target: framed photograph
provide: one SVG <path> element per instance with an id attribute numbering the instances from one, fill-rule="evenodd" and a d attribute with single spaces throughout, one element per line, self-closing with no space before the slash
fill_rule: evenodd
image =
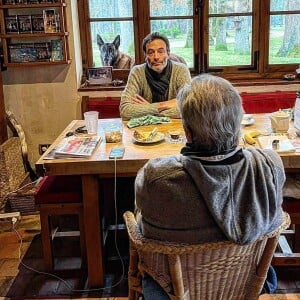
<path id="1" fill-rule="evenodd" d="M 31 15 L 18 15 L 17 20 L 18 18 L 19 33 L 32 33 L 32 28 Z"/>
<path id="2" fill-rule="evenodd" d="M 11 16 L 7 16 L 5 17 L 5 21 L 6 33 L 19 33 L 18 22 L 17 15 L 13 15 Z"/>
<path id="3" fill-rule="evenodd" d="M 44 22 L 43 15 L 39 14 L 34 14 L 36 15 L 31 15 L 32 28 L 32 32 L 35 33 L 39 33 L 44 32 Z"/>
<path id="4" fill-rule="evenodd" d="M 48 42 L 44 42 L 42 43 L 34 43 L 34 47 L 36 50 L 37 61 L 50 61 L 51 56 L 51 52 L 50 50 L 51 44 Z"/>
<path id="5" fill-rule="evenodd" d="M 56 39 L 58 40 L 51 40 L 51 61 L 62 61 L 64 57 L 62 40 L 60 39 Z"/>
<path id="6" fill-rule="evenodd" d="M 93 68 L 89 68 L 88 71 L 88 80 L 90 85 L 107 85 L 111 83 L 112 81 L 112 67 L 110 66 L 104 66 L 106 67 Z"/>
<path id="7" fill-rule="evenodd" d="M 29 62 L 33 62 L 37 61 L 36 50 L 34 47 L 34 44 L 29 43 L 27 44 L 13 44 L 8 46 L 9 50 L 10 62 L 13 63 Z"/>
<path id="8" fill-rule="evenodd" d="M 53 33 L 57 32 L 57 20 L 56 13 L 55 9 L 47 9 L 43 10 L 43 12 L 44 28 L 44 32 L 47 33 Z"/>

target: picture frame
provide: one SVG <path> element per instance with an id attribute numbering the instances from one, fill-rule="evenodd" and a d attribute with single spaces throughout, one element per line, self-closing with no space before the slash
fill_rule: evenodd
<path id="1" fill-rule="evenodd" d="M 31 15 L 32 27 L 32 32 L 35 33 L 40 33 L 44 32 L 44 22 L 43 15 L 41 14 L 33 14 L 35 15 Z"/>
<path id="2" fill-rule="evenodd" d="M 63 48 L 63 41 L 60 39 L 54 39 L 56 40 L 51 40 L 51 61 L 62 61 L 64 57 Z"/>
<path id="3" fill-rule="evenodd" d="M 103 66 L 105 67 L 92 68 L 88 68 L 88 79 L 89 85 L 107 85 L 111 84 L 112 80 L 112 66 Z"/>
<path id="4" fill-rule="evenodd" d="M 51 57 L 51 43 L 49 42 L 42 42 L 40 43 L 34 43 L 34 47 L 36 50 L 37 61 L 50 61 Z"/>
<path id="5" fill-rule="evenodd" d="M 22 44 L 12 44 L 8 46 L 9 50 L 9 54 L 10 60 L 11 63 L 30 62 L 35 62 L 37 61 L 36 50 L 34 47 L 34 44 L 30 43 L 24 44 L 26 43 Z"/>
<path id="6" fill-rule="evenodd" d="M 10 16 L 6 16 L 5 19 L 5 25 L 6 33 L 19 33 L 19 31 L 18 20 L 17 15 L 12 15 Z"/>
<path id="7" fill-rule="evenodd" d="M 31 15 L 19 15 L 17 16 L 18 22 L 19 32 L 20 34 L 25 33 L 32 33 L 32 26 Z"/>
<path id="8" fill-rule="evenodd" d="M 43 10 L 43 12 L 44 28 L 44 32 L 47 33 L 53 33 L 57 32 L 57 23 L 56 10 L 54 9 L 47 9 Z"/>

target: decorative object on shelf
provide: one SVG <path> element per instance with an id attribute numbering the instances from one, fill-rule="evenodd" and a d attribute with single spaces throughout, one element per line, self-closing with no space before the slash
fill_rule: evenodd
<path id="1" fill-rule="evenodd" d="M 19 31 L 19 33 L 32 33 L 32 24 L 31 15 L 19 15 L 17 16 Z"/>
<path id="2" fill-rule="evenodd" d="M 55 40 L 51 40 L 51 61 L 62 61 L 63 59 L 63 48 L 62 41 L 61 39 L 57 39 Z"/>
<path id="3" fill-rule="evenodd" d="M 37 61 L 36 49 L 34 48 L 34 44 L 32 43 L 26 43 L 22 44 L 13 44 L 8 46 L 9 50 L 10 60 L 10 62 L 14 63 L 15 62 L 33 62 Z"/>
<path id="4" fill-rule="evenodd" d="M 286 80 L 290 80 L 289 81 L 295 80 L 296 76 L 295 74 L 285 74 L 284 76 L 283 74 L 283 78 Z"/>
<path id="5" fill-rule="evenodd" d="M 35 15 L 31 15 L 32 25 L 32 32 L 35 33 L 39 33 L 44 32 L 44 22 L 43 15 L 41 14 L 33 14 Z"/>
<path id="6" fill-rule="evenodd" d="M 13 15 L 5 17 L 5 21 L 6 33 L 19 33 L 19 31 L 17 15 Z"/>
<path id="7" fill-rule="evenodd" d="M 56 14 L 57 16 L 55 9 L 47 9 L 43 10 L 44 28 L 45 33 L 53 33 L 58 32 L 57 19 Z"/>
<path id="8" fill-rule="evenodd" d="M 106 85 L 111 84 L 112 80 L 112 67 L 110 66 L 106 66 L 108 67 L 90 68 L 88 70 L 88 83 L 91 85 Z"/>

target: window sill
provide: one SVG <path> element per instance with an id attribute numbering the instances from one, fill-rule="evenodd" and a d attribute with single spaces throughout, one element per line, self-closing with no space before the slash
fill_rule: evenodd
<path id="1" fill-rule="evenodd" d="M 279 85 L 287 85 L 300 84 L 300 78 L 296 78 L 295 80 L 272 79 L 259 79 L 239 80 L 235 79 L 229 80 L 235 87 L 250 86 L 258 86 Z M 99 85 L 95 85 L 91 86 L 87 86 L 81 87 L 77 90 L 80 92 L 99 91 L 123 91 L 125 87 L 125 85 L 115 86 L 110 86 L 112 85 L 107 86 Z"/>

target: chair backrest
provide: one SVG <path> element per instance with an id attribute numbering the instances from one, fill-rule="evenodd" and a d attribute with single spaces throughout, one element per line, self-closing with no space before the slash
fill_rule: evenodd
<path id="1" fill-rule="evenodd" d="M 138 299 L 138 295 L 142 292 L 141 285 L 141 278 L 144 273 L 149 274 L 168 294 L 171 299 L 185 300 L 214 299 L 258 299 L 262 288 L 281 232 L 289 226 L 290 222 L 289 215 L 285 213 L 283 222 L 277 230 L 260 238 L 256 242 L 246 245 L 238 245 L 228 241 L 195 245 L 177 244 L 148 239 L 143 236 L 133 214 L 126 211 L 123 216 L 125 221 L 130 241 L 129 289 L 129 299 Z"/>
<path id="2" fill-rule="evenodd" d="M 120 97 L 96 97 L 82 96 L 81 106 L 82 118 L 83 120 L 83 116 L 84 112 L 89 111 L 98 111 L 99 113 L 99 118 L 103 119 L 106 118 L 120 118 L 119 106 L 120 102 Z"/>
<path id="3" fill-rule="evenodd" d="M 17 120 L 14 114 L 10 111 L 6 111 L 6 115 L 7 123 L 13 134 L 13 136 L 18 137 L 20 141 L 21 145 L 22 157 L 25 170 L 29 173 L 31 180 L 36 180 L 38 177 L 34 170 L 32 168 L 29 161 L 28 156 L 28 149 L 24 131 L 21 125 Z"/>
<path id="4" fill-rule="evenodd" d="M 0 211 L 4 209 L 5 203 L 6 202 L 5 198 L 9 192 L 16 190 L 26 178 L 27 178 L 28 174 L 25 169 L 23 164 L 21 146 L 20 139 L 17 137 L 12 137 L 0 145 Z"/>

